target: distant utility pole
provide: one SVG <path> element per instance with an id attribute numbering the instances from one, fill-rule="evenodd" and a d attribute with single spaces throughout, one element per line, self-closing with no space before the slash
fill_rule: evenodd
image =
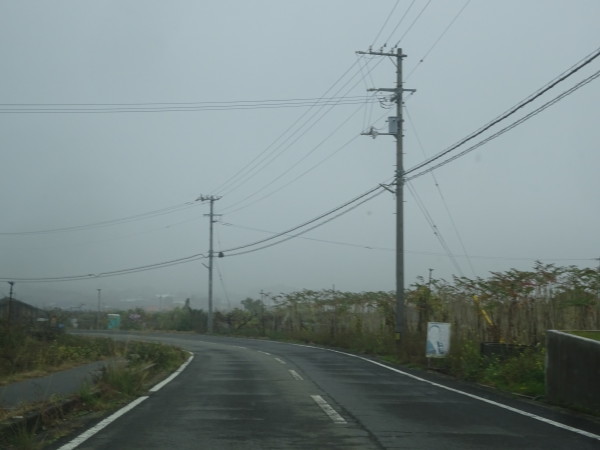
<path id="1" fill-rule="evenodd" d="M 404 294 L 404 233 L 403 200 L 404 171 L 403 166 L 403 91 L 415 92 L 415 89 L 403 89 L 402 66 L 402 60 L 406 55 L 402 54 L 402 49 L 398 48 L 395 53 L 379 51 L 358 52 L 356 53 L 395 58 L 397 70 L 396 88 L 385 88 L 369 89 L 369 91 L 389 92 L 393 93 L 391 100 L 396 103 L 396 117 L 388 117 L 389 133 L 377 133 L 373 127 L 367 132 L 362 134 L 374 137 L 380 134 L 385 135 L 391 135 L 396 137 L 396 172 L 395 176 L 396 196 L 396 328 L 396 337 L 401 347 L 405 349 L 406 318 Z"/>
<path id="2" fill-rule="evenodd" d="M 208 305 L 208 312 L 207 329 L 208 333 L 213 333 L 213 260 L 214 256 L 213 247 L 213 224 L 215 223 L 214 216 L 214 202 L 220 199 L 222 197 L 214 196 L 206 196 L 202 195 L 195 201 L 210 201 L 210 213 L 204 216 L 209 216 L 210 224 L 209 247 L 209 264 L 208 268 L 209 272 Z"/>
<path id="3" fill-rule="evenodd" d="M 596 258 L 593 258 L 598 261 L 597 273 L 596 288 L 596 295 L 599 300 L 600 298 L 600 257 Z"/>
<path id="4" fill-rule="evenodd" d="M 13 295 L 13 289 L 15 282 L 13 281 L 9 281 L 10 288 L 9 293 L 9 297 L 7 306 L 7 322 L 10 327 L 11 321 L 11 314 Z"/>
<path id="5" fill-rule="evenodd" d="M 101 290 L 103 289 L 98 288 L 97 291 L 97 309 L 96 328 L 98 329 L 100 328 L 100 324 L 101 306 Z"/>

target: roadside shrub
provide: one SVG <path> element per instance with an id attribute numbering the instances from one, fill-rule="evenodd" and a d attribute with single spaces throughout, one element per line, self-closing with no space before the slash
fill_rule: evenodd
<path id="1" fill-rule="evenodd" d="M 131 365 L 143 365 L 152 364 L 158 370 L 165 370 L 174 368 L 181 364 L 185 357 L 184 353 L 179 349 L 161 343 L 129 342 L 126 347 L 125 356 L 128 361 Z"/>
<path id="2" fill-rule="evenodd" d="M 107 367 L 103 374 L 99 383 L 102 388 L 110 393 L 114 396 L 133 396 L 137 395 L 143 391 L 145 383 L 148 378 L 148 372 L 144 370 L 139 370 L 129 367 L 121 367 L 113 365 Z"/>
<path id="3" fill-rule="evenodd" d="M 544 394 L 545 375 L 544 370 L 545 350 L 540 347 L 528 350 L 521 354 L 504 360 L 496 359 L 491 359 L 482 372 L 480 381 L 484 383 L 506 391 L 534 397 L 540 396 Z"/>

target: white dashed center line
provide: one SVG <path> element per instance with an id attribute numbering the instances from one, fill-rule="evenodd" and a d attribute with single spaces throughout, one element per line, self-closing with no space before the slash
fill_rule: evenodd
<path id="1" fill-rule="evenodd" d="M 336 411 L 319 395 L 311 395 L 311 397 L 324 412 L 331 418 L 334 423 L 339 424 L 347 424 L 346 420 Z"/>
<path id="2" fill-rule="evenodd" d="M 298 373 L 295 370 L 291 369 L 289 371 L 291 375 L 295 380 L 299 381 L 303 381 L 303 377 Z"/>

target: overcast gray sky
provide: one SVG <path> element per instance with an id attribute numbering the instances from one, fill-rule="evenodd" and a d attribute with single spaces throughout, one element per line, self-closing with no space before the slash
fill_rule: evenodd
<path id="1" fill-rule="evenodd" d="M 225 250 L 255 242 L 313 219 L 394 177 L 395 143 L 393 136 L 361 137 L 371 126 L 386 131 L 386 118 L 395 114 L 385 96 L 366 89 L 394 87 L 395 67 L 390 58 L 357 55 L 355 51 L 400 46 L 404 52 L 405 88 L 418 90 L 405 101 L 405 168 L 410 168 L 472 133 L 599 49 L 600 2 L 593 0 L 417 1 L 402 0 L 120 1 L 5 1 L 0 4 L 0 111 L 0 278 L 60 277 L 105 273 L 207 253 L 209 238 L 208 203 L 194 202 L 201 194 L 223 197 L 216 202 L 215 251 Z M 405 197 L 406 285 L 434 270 L 434 278 L 487 276 L 490 271 L 531 268 L 535 259 L 565 265 L 596 266 L 599 255 L 600 81 L 595 79 L 521 125 L 434 172 L 414 179 Z M 296 239 L 250 253 L 218 259 L 215 274 L 216 307 L 225 307 L 263 290 L 272 292 L 332 288 L 351 291 L 394 290 L 395 199 L 388 191 Z M 44 284 L 16 281 L 17 297 L 38 304 L 53 303 L 57 292 L 76 296 L 91 306 L 99 287 L 110 300 L 169 293 L 199 299 L 207 295 L 206 259 L 185 264 L 114 277 Z M 600 70 L 600 57 L 482 136 L 491 135 Z M 443 249 L 412 192 L 416 194 L 448 247 Z M 8 293 L 8 284 L 2 281 L 0 295 Z M 314 107 L 318 98 L 335 98 Z M 83 226 L 62 232 L 47 231 Z"/>

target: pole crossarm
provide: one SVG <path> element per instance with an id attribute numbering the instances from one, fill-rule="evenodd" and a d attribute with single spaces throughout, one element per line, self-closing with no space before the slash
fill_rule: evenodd
<path id="1" fill-rule="evenodd" d="M 381 56 L 383 56 L 401 58 L 408 56 L 404 54 L 403 55 L 400 49 L 399 48 L 397 53 L 370 51 L 372 50 L 366 51 L 356 51 L 356 54 L 366 55 Z"/>
<path id="2" fill-rule="evenodd" d="M 216 201 L 221 199 L 223 197 L 219 196 L 215 196 L 211 195 L 211 196 L 200 195 L 196 200 L 197 201 Z"/>

